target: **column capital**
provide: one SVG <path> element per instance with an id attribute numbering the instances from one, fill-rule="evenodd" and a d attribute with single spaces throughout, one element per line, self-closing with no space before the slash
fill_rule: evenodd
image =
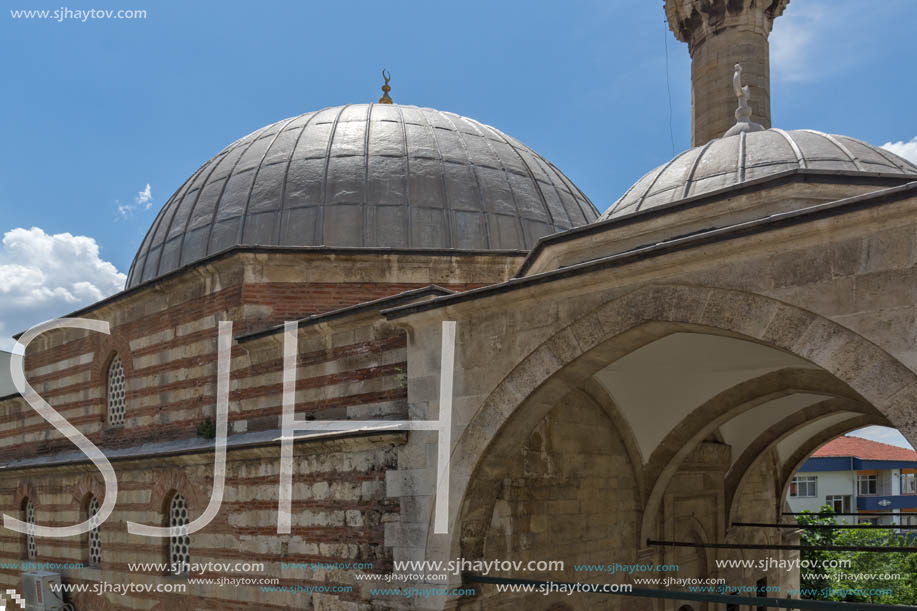
<path id="1" fill-rule="evenodd" d="M 708 37 L 726 29 L 735 28 L 758 33 L 766 37 L 770 34 L 774 20 L 784 12 L 790 0 L 665 0 L 665 10 L 669 26 L 677 39 L 688 44 L 692 56 L 698 45 Z"/>

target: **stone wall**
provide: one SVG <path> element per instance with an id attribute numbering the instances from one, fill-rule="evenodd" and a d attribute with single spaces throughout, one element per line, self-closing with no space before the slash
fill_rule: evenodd
<path id="1" fill-rule="evenodd" d="M 737 521 L 767 523 L 781 523 L 789 520 L 776 512 L 783 509 L 783 483 L 778 468 L 779 460 L 774 449 L 761 455 L 746 473 L 740 493 L 736 500 L 735 516 Z M 785 594 L 786 588 L 799 586 L 799 567 L 789 569 L 774 567 L 766 570 L 757 568 L 743 570 L 731 568 L 721 570 L 720 575 L 726 578 L 728 584 L 753 587 L 759 579 L 766 578 L 769 587 L 779 586 Z M 761 529 L 749 527 L 729 527 L 725 540 L 730 543 L 789 545 L 799 545 L 799 537 L 791 529 Z M 770 563 L 790 563 L 799 559 L 799 552 L 784 550 L 721 550 L 717 557 L 722 560 L 731 559 Z"/>
<path id="2" fill-rule="evenodd" d="M 28 355 L 26 375 L 30 383 L 55 409 L 96 444 L 108 448 L 194 437 L 197 425 L 214 414 L 217 359 L 217 327 L 219 320 L 232 320 L 237 309 L 229 302 L 232 295 L 179 304 L 162 314 L 115 326 L 110 336 L 95 333 Z M 298 398 L 300 412 L 317 418 L 332 410 L 399 402 L 403 412 L 406 390 L 398 382 L 405 369 L 405 334 L 389 326 L 375 329 L 371 326 L 328 334 L 313 332 L 303 336 L 298 360 L 301 391 Z M 267 350 L 238 345 L 232 351 L 230 432 L 242 432 L 277 428 L 279 423 L 282 362 L 282 346 L 271 343 Z M 18 397 L 0 403 L 0 445 L 6 458 L 47 454 L 72 449 L 72 445 Z M 107 419 L 107 367 L 116 353 L 124 364 L 126 383 L 126 418 L 124 426 L 111 426 Z M 374 411 L 391 413 L 394 408 L 379 407 Z"/>
<path id="3" fill-rule="evenodd" d="M 168 540 L 127 534 L 126 521 L 165 527 L 168 505 L 175 491 L 186 497 L 192 520 L 207 507 L 212 486 L 212 452 L 113 462 L 119 481 L 118 506 L 101 528 L 102 563 L 99 568 L 65 569 L 61 571 L 66 584 L 126 583 L 187 585 L 183 594 L 144 593 L 125 596 L 85 594 L 73 596 L 77 611 L 107 609 L 209 610 L 314 608 L 351 610 L 365 609 L 369 594 L 349 569 L 311 568 L 311 564 L 369 564 L 361 573 L 391 572 L 391 555 L 384 545 L 383 523 L 398 514 L 398 500 L 385 499 L 384 472 L 395 465 L 401 438 L 397 435 L 295 444 L 292 535 L 278 535 L 276 526 L 279 453 L 277 444 L 228 452 L 225 496 L 218 516 L 203 530 L 191 535 L 191 563 L 263 563 L 263 570 L 219 570 L 203 574 L 203 578 L 278 578 L 277 587 L 323 587 L 348 589 L 343 592 L 263 592 L 260 585 L 225 586 L 190 583 L 188 578 L 168 575 L 168 571 L 151 567 L 130 569 L 132 563 L 169 563 Z M 27 493 L 34 500 L 37 524 L 60 527 L 85 520 L 87 494 L 104 497 L 101 477 L 91 464 L 4 472 L 0 478 L 0 503 L 4 512 L 19 517 L 17 509 Z M 54 539 L 38 537 L 38 562 L 89 562 L 86 535 L 78 538 Z M 5 562 L 22 562 L 22 535 L 5 531 L 0 538 L 0 554 Z M 20 589 L 19 570 L 0 569 L 1 587 Z M 308 563 L 309 567 L 284 568 L 281 563 Z"/>
<path id="4" fill-rule="evenodd" d="M 164 525 L 166 506 L 175 490 L 187 497 L 193 519 L 205 509 L 212 486 L 212 442 L 197 438 L 197 426 L 215 414 L 218 323 L 233 320 L 235 337 L 297 319 L 391 295 L 436 282 L 456 291 L 504 279 L 513 257 L 464 257 L 467 266 L 457 269 L 454 257 L 365 255 L 265 254 L 240 253 L 150 284 L 77 314 L 110 322 L 111 335 L 66 330 L 44 333 L 29 348 L 25 362 L 27 380 L 55 409 L 104 451 L 134 450 L 135 459 L 113 461 L 120 485 L 117 509 L 101 529 L 103 561 L 100 569 L 62 571 L 69 583 L 189 583 L 156 571 L 127 569 L 130 562 L 166 562 L 166 541 L 127 535 L 125 521 Z M 256 448 L 229 450 L 225 499 L 216 520 L 192 538 L 192 562 L 265 561 L 262 577 L 280 577 L 280 586 L 327 586 L 351 588 L 347 593 L 261 593 L 259 586 L 193 586 L 182 596 L 79 597 L 77 609 L 204 609 L 281 608 L 362 609 L 370 596 L 364 582 L 356 581 L 351 570 L 281 569 L 280 562 L 369 562 L 368 572 L 391 572 L 391 549 L 384 546 L 384 524 L 398 518 L 399 501 L 385 496 L 385 473 L 396 466 L 404 434 L 295 444 L 292 535 L 276 535 L 279 446 L 275 441 L 281 424 L 283 334 L 270 332 L 233 343 L 231 362 L 229 429 L 230 439 L 265 431 Z M 303 324 L 298 337 L 296 413 L 297 419 L 407 419 L 407 334 L 371 309 L 318 325 Z M 85 521 L 87 495 L 105 496 L 97 470 L 17 395 L 0 400 L 0 457 L 8 466 L 0 478 L 0 511 L 18 517 L 26 496 L 35 504 L 38 525 L 61 526 Z M 126 424 L 114 427 L 107 422 L 107 368 L 117 353 L 123 362 L 126 381 Z M 89 541 L 82 539 L 38 539 L 38 562 L 86 561 Z M 26 560 L 20 534 L 0 532 L 0 557 L 6 563 Z M 0 579 L 8 587 L 19 587 L 19 570 L 3 569 Z M 28 468 L 15 468 L 9 461 L 32 460 Z M 167 445 L 184 439 L 195 447 Z"/>
<path id="5" fill-rule="evenodd" d="M 640 547 L 648 532 L 696 540 L 765 542 L 761 535 L 729 529 L 723 491 L 724 472 L 714 443 L 702 442 L 655 501 L 635 455 L 626 423 L 615 419 L 611 405 L 583 396 L 596 370 L 673 330 L 722 333 L 751 340 L 806 359 L 914 438 L 914 341 L 915 198 L 834 212 L 797 224 L 788 221 L 763 233 L 720 238 L 564 271 L 548 285 L 545 278 L 528 279 L 443 309 L 385 316 L 372 312 L 300 329 L 297 412 L 321 418 L 437 418 L 441 321 L 457 320 L 450 535 L 431 534 L 436 459 L 434 433 L 414 432 L 367 447 L 352 441 L 327 442 L 314 451 L 329 461 L 314 480 L 297 475 L 295 500 L 340 493 L 342 503 L 310 508 L 304 545 L 319 541 L 318 558 L 367 557 L 384 560 L 429 560 L 514 554 L 521 558 L 612 559 L 663 560 L 663 553 Z M 119 440 L 104 438 L 101 354 L 130 353 L 128 379 L 142 381 L 130 397 L 127 432 L 132 443 L 194 436 L 194 428 L 214 401 L 216 323 L 221 319 L 271 321 L 269 287 L 260 304 L 245 302 L 246 276 L 281 282 L 296 275 L 295 264 L 258 276 L 254 262 L 199 283 L 180 283 L 99 307 L 93 315 L 113 321 L 114 330 L 136 329 L 101 340 L 49 333 L 26 362 L 37 386 L 92 436 L 115 448 Z M 276 428 L 280 411 L 282 335 L 274 333 L 240 342 L 233 350 L 230 429 L 237 434 Z M 70 523 L 79 511 L 78 477 L 95 471 L 46 467 L 2 472 L 2 509 L 15 515 L 25 494 L 37 499 L 38 523 Z M 182 472 L 206 492 L 209 461 L 187 456 L 120 462 L 126 506 L 141 523 L 162 520 L 162 500 L 175 485 L 154 484 L 149 473 L 172 472 L 158 481 L 183 483 Z M 215 555 L 251 549 L 271 557 L 296 538 L 267 536 L 275 521 L 271 490 L 230 493 L 248 509 L 222 512 Z M 739 488 L 734 517 L 776 521 L 781 474 L 771 452 L 763 453 Z M 7 459 L 36 454 L 56 438 L 16 398 L 0 404 Z M 276 449 L 266 455 L 232 453 L 233 485 L 254 477 L 270 488 L 276 480 Z M 365 587 L 351 598 L 312 599 L 315 608 L 366 609 L 369 595 Z M 674 556 L 698 575 L 711 574 L 711 555 Z M 375 603 L 378 608 L 437 608 L 438 602 L 391 598 Z M 79 553 L 78 547 L 54 549 L 39 541 L 39 561 Z M 18 537 L 0 539 L 5 561 L 22 558 Z M 729 577 L 747 585 L 759 577 L 750 573 Z M 494 502 L 483 507 L 475 493 L 484 490 Z M 328 583 L 347 583 L 353 576 L 334 574 Z M 680 426 L 703 426 L 687 413 Z M 361 481 L 359 500 L 349 476 Z M 499 603 L 488 590 L 479 601 Z M 635 525 L 626 536 L 619 525 Z M 364 500 L 363 480 L 372 488 Z"/>
<path id="6" fill-rule="evenodd" d="M 44 333 L 30 345 L 26 358 L 26 379 L 60 414 L 101 447 L 128 447 L 139 443 L 194 437 L 197 425 L 214 411 L 217 333 L 218 321 L 233 321 L 233 334 L 238 336 L 309 316 L 400 293 L 437 282 L 455 291 L 503 279 L 513 257 L 469 257 L 468 268 L 456 273 L 452 257 L 283 255 L 241 254 L 151 284 L 77 313 L 81 317 L 109 321 L 111 335 L 65 330 Z M 372 323 L 361 330 L 311 334 L 301 344 L 300 361 L 303 393 L 301 410 L 319 418 L 332 411 L 399 401 L 403 412 L 405 391 L 398 381 L 405 375 L 404 334 L 390 326 L 373 328 Z M 248 352 L 261 350 L 257 344 L 233 347 L 231 432 L 276 428 L 280 411 L 281 346 L 261 343 L 270 347 L 253 359 Z M 73 447 L 18 397 L 0 399 L 0 458 L 50 454 Z M 107 425 L 107 367 L 118 354 L 125 369 L 127 410 L 125 426 Z M 376 408 L 374 413 L 392 413 L 390 408 Z M 361 363 L 360 355 L 373 355 Z"/>
<path id="7" fill-rule="evenodd" d="M 583 583 L 634 584 L 633 578 L 726 579 L 726 584 L 754 589 L 758 579 L 767 576 L 769 585 L 785 588 L 795 584 L 796 573 L 787 571 L 716 567 L 716 560 L 779 560 L 797 557 L 793 552 L 725 550 L 653 547 L 642 549 L 638 534 L 642 511 L 635 470 L 621 437 L 604 411 L 584 393 L 572 393 L 559 402 L 529 435 L 508 468 L 509 475 L 490 484 L 498 490 L 491 505 L 483 511 L 472 500 L 470 518 L 460 524 L 463 558 L 488 560 L 563 560 L 565 570 L 492 572 L 490 576 Z M 701 543 L 782 543 L 777 532 L 762 536 L 760 529 L 729 528 L 725 521 L 724 476 L 730 464 L 730 446 L 707 441 L 698 446 L 682 464 L 665 491 L 663 507 L 658 516 L 660 539 Z M 456 607 L 469 610 L 526 608 L 535 611 L 549 611 L 564 603 L 572 610 L 613 609 L 676 609 L 679 603 L 613 595 L 579 595 L 498 592 L 495 585 L 483 585 L 477 596 L 459 601 Z M 773 454 L 767 452 L 746 475 L 736 513 L 742 521 L 777 522 L 776 481 L 779 475 Z M 678 571 L 614 572 L 598 570 L 576 570 L 575 565 L 606 565 L 629 564 L 678 565 Z M 693 603 L 695 609 L 714 609 L 701 603 Z M 637 583 L 636 587 L 663 587 Z"/>
<path id="8" fill-rule="evenodd" d="M 457 321 L 450 537 L 433 535 L 429 529 L 435 465 L 420 448 L 431 443 L 417 436 L 409 437 L 407 457 L 388 481 L 397 481 L 402 470 L 421 484 L 406 492 L 412 503 L 403 503 L 401 522 L 391 530 L 401 535 L 394 556 L 409 559 L 455 558 L 463 546 L 459 535 L 472 499 L 488 492 L 480 477 L 511 458 L 512 439 L 524 440 L 563 395 L 583 386 L 598 369 L 674 330 L 723 333 L 769 346 L 818 366 L 847 393 L 917 441 L 913 402 L 917 392 L 913 314 L 917 298 L 913 291 L 917 244 L 914 221 L 917 198 L 889 195 L 874 205 L 870 200 L 792 219 L 755 232 L 745 228 L 693 243 L 691 239 L 639 253 L 627 253 L 519 280 L 512 285 L 477 292 L 474 299 L 443 298 L 439 307 L 413 306 L 393 316 L 394 321 L 410 327 L 408 353 L 410 397 L 420 419 L 436 418 L 440 327 L 443 320 Z M 744 489 L 753 516 L 766 501 L 769 521 L 777 521 L 777 484 L 770 483 L 775 467 L 769 464 L 760 485 Z M 724 528 L 710 535 L 721 542 L 725 536 L 726 511 L 717 511 Z M 646 510 L 651 528 L 664 502 Z M 684 426 L 705 426 L 685 413 Z M 598 234 L 585 239 L 599 242 Z"/>
<path id="9" fill-rule="evenodd" d="M 496 572 L 492 576 L 577 582 L 624 583 L 627 575 L 599 570 L 576 570 L 575 565 L 629 564 L 634 560 L 638 517 L 638 497 L 633 466 L 610 419 L 595 402 L 582 393 L 574 393 L 561 400 L 529 435 L 509 468 L 509 477 L 493 483 L 499 491 L 486 519 L 479 523 L 471 521 L 462 524 L 464 559 L 528 561 L 563 561 L 564 570 Z M 474 610 L 525 609 L 540 611 L 551 609 L 558 603 L 573 605 L 570 609 L 629 609 L 620 597 L 604 595 L 524 594 L 497 593 L 496 586 L 485 585 L 480 593 L 461 607 Z"/>

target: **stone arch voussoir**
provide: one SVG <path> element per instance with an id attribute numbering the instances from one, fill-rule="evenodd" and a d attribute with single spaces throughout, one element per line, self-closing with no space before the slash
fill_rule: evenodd
<path id="1" fill-rule="evenodd" d="M 14 496 L 14 505 L 17 512 L 16 518 L 19 518 L 18 512 L 20 511 L 26 498 L 30 499 L 37 510 L 40 506 L 40 501 L 37 488 L 31 479 L 18 481 Z"/>
<path id="2" fill-rule="evenodd" d="M 200 515 L 204 510 L 209 499 L 200 485 L 189 478 L 186 471 L 176 468 L 170 468 L 157 474 L 156 482 L 152 488 L 150 501 L 152 508 L 162 516 L 168 515 L 168 505 L 176 493 L 180 493 L 187 500 L 190 512 L 192 516 Z"/>
<path id="3" fill-rule="evenodd" d="M 80 475 L 72 487 L 71 494 L 73 501 L 79 505 L 81 512 L 90 495 L 95 497 L 100 503 L 104 502 L 105 492 L 105 485 L 101 478 L 93 474 L 85 473 L 87 474 Z"/>

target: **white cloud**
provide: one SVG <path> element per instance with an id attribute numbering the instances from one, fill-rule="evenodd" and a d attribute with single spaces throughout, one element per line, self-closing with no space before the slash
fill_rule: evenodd
<path id="1" fill-rule="evenodd" d="M 910 141 L 887 142 L 881 147 L 902 157 L 914 163 L 917 163 L 917 137 L 913 137 Z"/>
<path id="2" fill-rule="evenodd" d="M 151 187 L 149 183 L 147 183 L 144 190 L 140 191 L 137 196 L 135 200 L 137 204 L 144 207 L 144 209 L 149 209 L 152 204 Z"/>
<path id="3" fill-rule="evenodd" d="M 34 227 L 30 229 L 18 228 L 6 232 L 0 244 L 0 348 L 11 348 L 12 342 L 9 335 L 23 331 L 35 324 L 63 315 L 104 298 L 123 289 L 126 278 L 113 264 L 100 258 L 100 248 L 94 238 L 66 233 L 49 235 L 40 228 Z"/>
<path id="4" fill-rule="evenodd" d="M 138 192 L 133 203 L 123 204 L 116 202 L 118 204 L 117 209 L 119 214 L 124 218 L 128 217 L 134 210 L 139 209 L 148 210 L 152 207 L 153 199 L 151 193 L 151 187 L 149 183 L 147 183 L 144 189 Z"/>
<path id="5" fill-rule="evenodd" d="M 896 429 L 888 427 L 878 426 L 870 426 L 849 433 L 850 436 L 865 438 L 875 441 L 910 449 L 913 449 L 911 445 L 903 435 Z"/>
<path id="6" fill-rule="evenodd" d="M 812 26 L 823 17 L 823 11 L 818 7 L 804 7 L 809 10 L 788 11 L 786 15 L 778 19 L 770 36 L 772 69 L 776 78 L 787 81 L 804 81 L 812 78 L 812 64 L 808 61 L 815 39 L 815 33 L 820 30 Z"/>

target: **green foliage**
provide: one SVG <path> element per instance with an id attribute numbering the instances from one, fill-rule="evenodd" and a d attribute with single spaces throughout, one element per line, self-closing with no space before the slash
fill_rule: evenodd
<path id="1" fill-rule="evenodd" d="M 802 552 L 801 561 L 809 561 L 809 567 L 819 567 L 800 570 L 801 588 L 829 588 L 835 590 L 891 590 L 891 593 L 837 594 L 827 597 L 834 601 L 908 605 L 917 605 L 917 553 L 842 552 L 810 550 Z M 800 535 L 801 545 L 817 545 L 871 547 L 901 547 L 914 545 L 912 537 L 899 535 L 890 529 L 813 529 L 803 531 Z M 835 515 L 820 515 L 805 513 L 796 517 L 799 524 L 837 524 Z M 823 568 L 828 562 L 839 561 L 849 561 L 851 565 L 834 568 Z M 823 506 L 819 511 L 823 513 L 833 513 L 829 506 Z M 863 576 L 890 576 L 874 579 Z"/>
<path id="2" fill-rule="evenodd" d="M 838 530 L 832 529 L 807 529 L 800 532 L 800 544 L 806 546 L 831 546 L 836 544 Z M 833 525 L 837 523 L 833 510 L 828 506 L 823 506 L 818 510 L 822 513 L 831 514 L 822 516 L 806 512 L 796 517 L 798 525 Z M 831 587 L 830 581 L 824 576 L 821 570 L 810 571 L 806 570 L 800 570 L 800 587 L 804 589 L 808 588 L 821 589 Z M 801 561 L 808 561 L 808 566 L 823 566 L 828 561 L 832 559 L 835 552 L 816 550 L 806 550 L 801 553 Z"/>
<path id="3" fill-rule="evenodd" d="M 215 423 L 211 417 L 207 417 L 201 422 L 200 422 L 196 429 L 197 436 L 207 439 L 215 439 L 216 431 Z"/>
<path id="4" fill-rule="evenodd" d="M 907 568 L 909 557 L 912 565 L 917 554 L 902 554 L 896 553 L 886 554 L 870 552 L 835 552 L 838 558 L 852 561 L 849 568 L 832 569 L 834 587 L 848 589 L 860 588 L 873 589 L 891 589 L 891 594 L 875 594 L 844 598 L 849 601 L 892 604 L 912 604 L 916 602 L 913 589 L 913 571 Z M 875 530 L 852 530 L 839 533 L 837 539 L 837 545 L 890 547 L 903 546 L 907 538 L 896 535 L 892 530 L 877 529 Z M 857 574 L 884 575 L 896 575 L 900 576 L 866 581 L 855 578 Z"/>

